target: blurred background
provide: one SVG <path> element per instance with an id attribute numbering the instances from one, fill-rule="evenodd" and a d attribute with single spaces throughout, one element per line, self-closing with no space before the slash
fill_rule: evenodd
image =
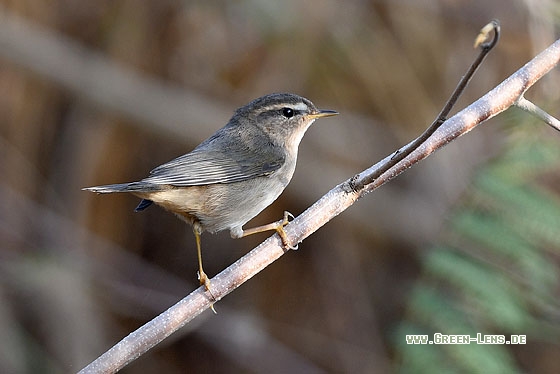
<path id="1" fill-rule="evenodd" d="M 302 141 L 296 174 L 283 195 L 247 227 L 277 221 L 285 209 L 297 215 L 334 186 L 371 165 L 419 135 L 435 117 L 477 53 L 471 45 L 480 28 L 495 17 L 502 22 L 502 39 L 475 77 L 456 109 L 463 108 L 503 80 L 559 37 L 560 6 L 554 1 L 509 0 L 369 1 L 287 1 L 257 0 L 217 1 L 77 1 L 3 0 L 0 4 L 0 352 L 0 373 L 64 373 L 78 371 L 129 333 L 198 287 L 195 243 L 190 227 L 158 207 L 134 214 L 138 199 L 124 195 L 99 196 L 81 191 L 82 187 L 142 179 L 155 166 L 189 151 L 227 122 L 236 108 L 266 93 L 288 91 L 308 97 L 320 108 L 338 110 L 342 115 L 315 123 Z M 509 109 L 363 199 L 216 305 L 217 316 L 208 311 L 122 371 L 126 373 L 271 373 L 350 372 L 354 373 L 429 372 L 560 372 L 560 259 L 560 134 L 519 110 Z M 227 232 L 202 237 L 206 272 L 212 277 L 266 238 L 266 234 L 233 241 Z M 406 345 L 406 334 L 515 334 L 526 335 L 527 345 Z M 555 116 L 560 115 L 557 69 L 540 81 L 526 96 Z"/>

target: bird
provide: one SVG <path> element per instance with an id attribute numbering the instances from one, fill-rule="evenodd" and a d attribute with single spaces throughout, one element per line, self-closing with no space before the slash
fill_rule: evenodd
<path id="1" fill-rule="evenodd" d="M 134 211 L 142 211 L 154 204 L 161 206 L 192 226 L 196 242 L 198 261 L 198 280 L 210 292 L 210 281 L 202 266 L 201 236 L 204 231 L 214 233 L 228 229 L 232 238 L 239 238 L 273 229 L 279 234 L 285 247 L 292 248 L 283 228 L 289 221 L 291 214 L 286 212 L 281 220 L 258 227 L 243 229 L 244 225 L 276 200 L 289 183 L 295 171 L 299 145 L 307 129 L 318 118 L 338 115 L 335 110 L 319 110 L 310 100 L 292 93 L 273 93 L 258 98 L 236 110 L 227 124 L 201 143 L 189 153 L 178 157 L 153 169 L 145 179 L 134 182 L 87 187 L 82 189 L 100 194 L 115 193 L 130 193 L 142 199 Z"/>

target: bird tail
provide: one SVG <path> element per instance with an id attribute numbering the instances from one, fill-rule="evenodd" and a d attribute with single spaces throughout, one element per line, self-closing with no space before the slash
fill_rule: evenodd
<path id="1" fill-rule="evenodd" d="M 140 182 L 134 182 L 130 183 L 114 184 L 108 185 L 98 186 L 83 188 L 82 190 L 90 191 L 95 193 L 102 194 L 109 193 L 132 192 L 152 192 L 158 190 L 159 186 L 151 184 Z M 134 209 L 137 212 L 141 211 L 152 205 L 153 201 L 146 199 L 142 199 L 138 206 Z"/>
<path id="2" fill-rule="evenodd" d="M 132 188 L 130 188 L 131 183 L 123 183 L 121 184 L 112 184 L 108 185 L 98 186 L 84 188 L 81 190 L 89 191 L 101 194 L 107 193 L 130 192 L 136 190 Z"/>
<path id="3" fill-rule="evenodd" d="M 150 183 L 146 183 L 142 181 L 138 181 L 140 182 L 135 182 L 118 184 L 114 184 L 98 186 L 89 187 L 81 189 L 84 190 L 94 192 L 99 194 L 112 193 L 129 192 L 133 193 L 138 192 L 153 192 L 161 190 L 162 186 Z"/>

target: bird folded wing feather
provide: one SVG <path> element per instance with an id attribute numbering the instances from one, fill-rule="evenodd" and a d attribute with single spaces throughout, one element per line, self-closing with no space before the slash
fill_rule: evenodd
<path id="1" fill-rule="evenodd" d="M 152 170 L 149 176 L 141 181 L 147 183 L 171 185 L 178 187 L 202 185 L 220 183 L 230 183 L 242 181 L 252 178 L 269 174 L 280 168 L 284 164 L 285 156 L 278 154 L 265 154 L 258 151 L 246 149 L 242 150 L 236 149 L 236 160 L 226 154 L 227 150 L 221 151 L 195 151 L 177 158 Z"/>

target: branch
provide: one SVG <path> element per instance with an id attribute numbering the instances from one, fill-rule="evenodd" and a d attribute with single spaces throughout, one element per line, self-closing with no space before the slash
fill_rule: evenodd
<path id="1" fill-rule="evenodd" d="M 284 228 L 291 243 L 298 243 L 302 241 L 365 195 L 386 183 L 431 154 L 474 128 L 481 123 L 517 104 L 527 90 L 560 62 L 560 40 L 557 41 L 488 93 L 443 123 L 429 138 L 402 160 L 372 180 L 371 176 L 375 174 L 391 161 L 393 155 L 388 156 L 373 166 L 336 186 Z M 202 286 L 155 318 L 129 335 L 85 368 L 79 373 L 109 373 L 117 371 L 141 355 L 211 306 L 215 302 Z M 276 233 L 212 279 L 212 292 L 217 302 L 287 252 Z"/>
<path id="2" fill-rule="evenodd" d="M 392 155 L 391 160 L 366 177 L 359 180 L 352 180 L 351 185 L 352 189 L 358 191 L 366 186 L 407 157 L 430 137 L 446 120 L 451 110 L 470 81 L 476 71 L 490 51 L 494 48 L 498 41 L 500 36 L 500 26 L 498 20 L 493 20 L 483 28 L 475 40 L 475 48 L 481 45 L 481 51 L 469 68 L 467 72 L 461 79 L 451 96 L 435 120 L 421 135 L 412 142 L 397 151 Z M 484 42 L 492 30 L 494 37 L 488 42 Z"/>
<path id="3" fill-rule="evenodd" d="M 537 105 L 526 99 L 522 94 L 514 105 L 523 110 L 533 115 L 547 124 L 556 130 L 560 132 L 560 121 L 537 106 Z"/>

